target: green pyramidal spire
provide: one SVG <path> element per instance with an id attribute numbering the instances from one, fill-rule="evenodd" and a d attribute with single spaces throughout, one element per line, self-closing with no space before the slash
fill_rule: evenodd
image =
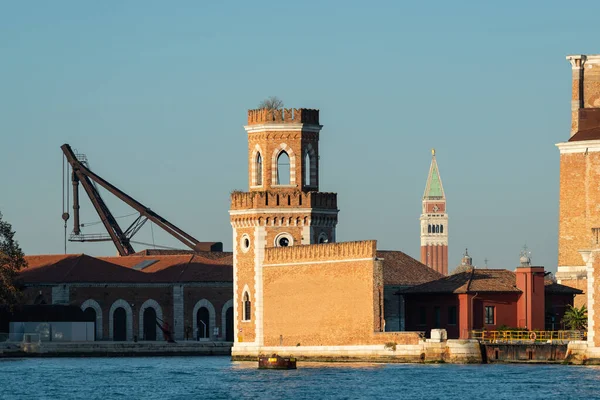
<path id="1" fill-rule="evenodd" d="M 432 149 L 432 160 L 427 181 L 426 187 L 423 198 L 426 199 L 441 199 L 445 198 L 444 192 L 435 155 L 435 151 L 436 150 Z"/>

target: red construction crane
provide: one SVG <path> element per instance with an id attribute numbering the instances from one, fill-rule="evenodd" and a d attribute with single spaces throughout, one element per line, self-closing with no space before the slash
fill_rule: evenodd
<path id="1" fill-rule="evenodd" d="M 72 169 L 71 179 L 73 190 L 73 211 L 74 229 L 69 241 L 85 242 L 112 241 L 115 245 L 120 255 L 125 256 L 136 253 L 131 244 L 131 239 L 141 228 L 148 219 L 194 251 L 223 251 L 222 242 L 200 242 L 153 211 L 117 188 L 90 170 L 86 158 L 82 161 L 77 157 L 68 144 L 63 144 L 61 148 L 67 161 Z M 108 233 L 108 236 L 99 234 L 86 235 L 81 233 L 79 218 L 79 195 L 78 190 L 80 182 L 91 201 Z M 139 215 L 127 229 L 123 231 L 110 211 L 97 190 L 96 183 L 139 212 Z M 62 215 L 66 225 L 69 216 L 66 212 Z"/>

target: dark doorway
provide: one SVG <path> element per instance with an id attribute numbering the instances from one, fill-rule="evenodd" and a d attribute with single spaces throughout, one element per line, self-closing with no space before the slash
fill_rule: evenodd
<path id="1" fill-rule="evenodd" d="M 231 307 L 227 309 L 226 314 L 225 340 L 233 343 L 234 339 L 233 318 L 233 307 Z"/>
<path id="2" fill-rule="evenodd" d="M 197 326 L 198 338 L 201 339 L 206 338 L 210 338 L 210 333 L 209 314 L 209 310 L 205 307 L 201 307 L 197 313 Z"/>
<path id="3" fill-rule="evenodd" d="M 127 317 L 125 309 L 120 307 L 114 311 L 113 318 L 113 341 L 127 341 Z"/>
<path id="4" fill-rule="evenodd" d="M 143 340 L 149 341 L 153 341 L 157 340 L 156 333 L 156 329 L 157 317 L 156 312 L 153 307 L 149 307 L 145 309 L 143 316 L 144 323 L 143 330 Z"/>
<path id="5" fill-rule="evenodd" d="M 84 310 L 85 321 L 92 322 L 94 323 L 94 340 L 96 340 L 95 336 L 96 332 L 96 313 L 95 309 L 89 307 Z"/>

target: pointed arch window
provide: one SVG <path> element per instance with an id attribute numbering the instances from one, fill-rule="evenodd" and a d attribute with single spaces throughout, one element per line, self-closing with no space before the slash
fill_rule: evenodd
<path id="1" fill-rule="evenodd" d="M 262 172 L 263 174 L 262 157 L 260 153 L 260 152 L 258 152 L 256 158 L 256 174 L 255 179 L 257 187 L 258 186 L 262 186 Z"/>
<path id="2" fill-rule="evenodd" d="M 243 320 L 248 322 L 251 318 L 251 303 L 250 298 L 248 292 L 245 292 L 243 298 Z"/>
<path id="3" fill-rule="evenodd" d="M 307 151 L 305 155 L 305 163 L 304 167 L 305 179 L 305 184 L 306 186 L 310 186 L 312 185 L 311 178 L 311 170 L 312 164 L 311 160 L 310 153 Z"/>
<path id="4" fill-rule="evenodd" d="M 432 233 L 432 228 L 431 230 L 432 227 L 430 223 L 428 226 L 428 233 Z"/>
<path id="5" fill-rule="evenodd" d="M 278 156 L 277 161 L 277 185 L 290 185 L 291 180 L 290 177 L 290 157 L 286 151 L 282 151 Z"/>
<path id="6" fill-rule="evenodd" d="M 444 229 L 442 224 L 441 226 L 440 224 L 440 233 L 443 233 L 443 229 Z"/>

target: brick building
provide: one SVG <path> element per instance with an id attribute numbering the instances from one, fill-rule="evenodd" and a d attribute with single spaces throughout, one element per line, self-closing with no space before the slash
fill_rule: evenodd
<path id="1" fill-rule="evenodd" d="M 248 124 L 245 128 L 248 139 L 248 171 L 249 191 L 234 191 L 231 196 L 230 218 L 233 231 L 235 328 L 236 336 L 232 353 L 234 358 L 252 357 L 261 352 L 291 347 L 298 356 L 308 348 L 326 348 L 330 351 L 351 352 L 358 351 L 365 346 L 382 345 L 387 342 L 404 343 L 418 343 L 418 337 L 415 333 L 389 331 L 403 329 L 404 307 L 393 294 L 395 289 L 436 279 L 443 276 L 401 252 L 377 251 L 375 241 L 336 243 L 336 228 L 338 220 L 337 194 L 319 191 L 319 137 L 321 129 L 318 110 L 302 109 L 267 110 L 248 110 Z"/>
<path id="2" fill-rule="evenodd" d="M 600 236 L 600 190 L 597 184 L 600 177 L 600 55 L 571 55 L 566 58 L 572 65 L 571 133 L 568 141 L 557 144 L 560 154 L 559 236 L 558 266 L 557 279 L 562 283 L 579 288 L 587 292 L 587 276 L 586 267 L 579 250 L 590 249 L 598 245 Z M 586 304 L 586 296 L 581 296 L 576 300 L 577 305 Z"/>
<path id="3" fill-rule="evenodd" d="M 429 332 L 432 329 L 447 329 L 448 338 L 469 338 L 470 331 L 479 329 L 496 330 L 501 327 L 519 328 L 533 330 L 557 330 L 561 327 L 560 322 L 568 305 L 572 305 L 575 295 L 583 293 L 580 290 L 559 284 L 545 278 L 544 268 L 531 266 L 527 257 L 523 257 L 521 265 L 514 272 L 502 269 L 483 269 L 467 267 L 450 276 L 399 291 L 398 296 L 403 297 L 406 310 L 406 330 Z"/>
<path id="4" fill-rule="evenodd" d="M 163 340 L 163 333 L 156 323 L 166 322 L 175 340 L 192 339 L 233 341 L 232 253 L 211 252 L 191 254 L 163 255 L 159 252 L 147 251 L 134 256 L 94 258 L 83 254 L 73 255 L 47 255 L 27 256 L 28 267 L 19 273 L 18 279 L 24 286 L 25 304 L 66 304 L 79 306 L 96 321 L 96 340 Z"/>
<path id="5" fill-rule="evenodd" d="M 571 133 L 568 141 L 557 144 L 560 154 L 560 199 L 558 272 L 556 276 L 563 283 L 579 287 L 585 290 L 586 295 L 578 304 L 587 303 L 588 315 L 588 332 L 587 341 L 581 349 L 586 360 L 600 360 L 600 304 L 597 283 L 600 278 L 600 203 L 600 187 L 597 183 L 600 179 L 600 55 L 571 55 L 566 58 L 571 63 L 572 71 Z"/>

